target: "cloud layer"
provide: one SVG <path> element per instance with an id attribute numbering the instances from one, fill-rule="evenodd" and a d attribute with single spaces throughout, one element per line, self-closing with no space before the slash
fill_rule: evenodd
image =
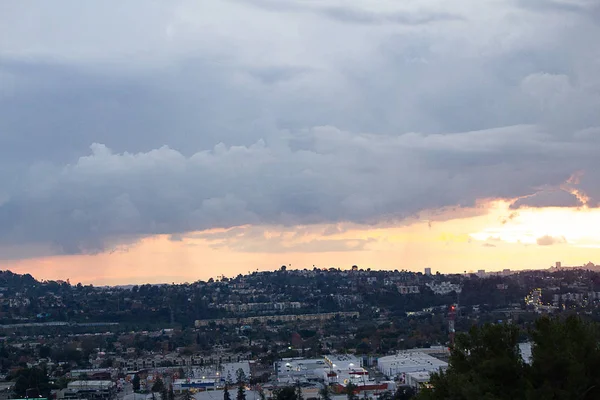
<path id="1" fill-rule="evenodd" d="M 384 1 L 319 2 L 244 0 L 210 3 L 187 1 L 162 2 L 142 1 L 97 4 L 63 0 L 32 8 L 24 2 L 6 3 L 0 15 L 0 245 L 49 244 L 66 253 L 95 252 L 148 235 L 160 233 L 177 234 L 210 228 L 255 224 L 296 225 L 346 221 L 369 224 L 405 218 L 423 210 L 451 206 L 470 206 L 482 198 L 522 198 L 513 206 L 597 206 L 600 199 L 600 176 L 596 170 L 600 139 L 600 50 L 591 39 L 600 36 L 598 7 L 590 1 L 489 3 L 424 1 L 417 6 Z"/>

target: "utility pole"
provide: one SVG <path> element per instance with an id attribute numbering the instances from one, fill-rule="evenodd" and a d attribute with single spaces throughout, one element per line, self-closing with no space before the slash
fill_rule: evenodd
<path id="1" fill-rule="evenodd" d="M 449 309 L 448 316 L 448 325 L 450 345 L 452 348 L 454 344 L 455 334 L 455 322 L 456 318 L 459 313 L 459 305 L 461 289 L 459 288 L 456 293 L 457 293 L 457 300 L 456 304 L 452 304 Z"/>
<path id="2" fill-rule="evenodd" d="M 455 327 L 456 309 L 456 305 L 452 304 L 449 309 L 448 316 L 448 325 L 449 335 L 450 345 L 452 348 L 454 344 L 455 332 Z"/>

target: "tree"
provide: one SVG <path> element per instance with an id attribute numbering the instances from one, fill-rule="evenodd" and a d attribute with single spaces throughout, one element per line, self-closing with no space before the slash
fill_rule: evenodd
<path id="1" fill-rule="evenodd" d="M 140 388 L 140 378 L 138 374 L 135 374 L 133 378 L 132 383 L 133 391 L 135 392 L 139 392 Z"/>
<path id="2" fill-rule="evenodd" d="M 246 382 L 246 376 L 244 370 L 241 368 L 239 368 L 236 372 L 236 377 L 237 381 L 236 381 L 238 385 L 243 384 Z"/>
<path id="3" fill-rule="evenodd" d="M 39 357 L 42 358 L 49 358 L 51 354 L 51 348 L 48 346 L 44 345 L 39 348 Z"/>
<path id="4" fill-rule="evenodd" d="M 544 317 L 537 320 L 531 334 L 532 342 L 532 356 L 531 365 L 526 365 L 520 356 L 517 344 L 519 330 L 513 325 L 486 325 L 480 328 L 473 327 L 467 335 L 457 335 L 456 346 L 452 349 L 448 368 L 445 373 L 433 374 L 430 381 L 434 388 L 422 390 L 417 398 L 425 400 L 450 399 L 530 400 L 545 399 L 566 400 L 577 399 L 588 400 L 600 398 L 600 349 L 599 345 L 600 331 L 598 324 L 586 321 L 577 316 L 571 316 L 565 319 Z"/>
<path id="5" fill-rule="evenodd" d="M 239 384 L 238 387 L 237 393 L 236 400 L 246 400 L 245 388 L 243 384 Z"/>
<path id="6" fill-rule="evenodd" d="M 454 347 L 451 352 L 447 371 L 432 374 L 430 382 L 434 389 L 425 389 L 421 391 L 419 398 L 432 400 L 443 399 L 465 399 L 514 400 L 525 399 L 527 384 L 525 375 L 526 369 L 518 348 L 519 331 L 517 326 L 505 324 L 493 325 L 488 324 L 481 327 L 473 326 L 468 334 L 457 335 Z"/>
<path id="7" fill-rule="evenodd" d="M 533 343 L 532 350 L 532 360 L 530 377 L 532 388 L 529 392 L 528 399 L 600 399 L 600 350 L 598 343 L 600 336 L 600 331 L 597 324 L 587 322 L 576 316 L 571 316 L 563 321 L 557 318 L 542 318 L 536 321 L 534 330 L 532 334 Z"/>
<path id="8" fill-rule="evenodd" d="M 261 387 L 263 386 L 259 386 L 258 393 L 259 395 L 259 399 L 262 400 L 266 400 L 266 396 L 263 388 Z"/>
<path id="9" fill-rule="evenodd" d="M 223 396 L 223 400 L 231 400 L 231 397 L 228 389 L 228 385 L 225 385 L 224 390 Z"/>
<path id="10" fill-rule="evenodd" d="M 346 387 L 346 391 L 347 397 L 348 400 L 358 400 L 358 395 L 356 394 L 357 388 L 357 386 L 351 382 L 349 382 Z"/>
<path id="11" fill-rule="evenodd" d="M 380 394 L 379 399 L 380 400 L 393 400 L 394 398 L 394 397 L 391 391 L 388 390 Z"/>
<path id="12" fill-rule="evenodd" d="M 236 372 L 237 383 L 238 387 L 237 391 L 236 400 L 246 400 L 245 388 L 245 384 L 246 376 L 242 368 L 239 368 Z"/>
<path id="13" fill-rule="evenodd" d="M 404 386 L 404 385 L 398 387 L 393 397 L 393 400 L 409 400 L 414 398 L 416 394 L 416 393 L 415 389 L 409 386 Z"/>
<path id="14" fill-rule="evenodd" d="M 165 386 L 161 378 L 159 376 L 154 383 L 151 389 L 152 392 L 161 392 L 161 393 L 165 390 Z"/>
<path id="15" fill-rule="evenodd" d="M 168 400 L 175 400 L 175 396 L 174 392 L 173 387 L 172 385 L 169 385 Z"/>
<path id="16" fill-rule="evenodd" d="M 290 386 L 275 389 L 274 394 L 275 399 L 278 400 L 296 400 L 296 391 L 294 387 Z"/>
<path id="17" fill-rule="evenodd" d="M 296 385 L 296 400 L 304 400 L 303 394 L 302 392 L 302 388 L 299 381 L 298 381 Z"/>
<path id="18" fill-rule="evenodd" d="M 331 400 L 331 395 L 329 391 L 327 386 L 326 386 L 321 389 L 320 389 L 319 393 L 322 400 Z M 390 399 L 389 399 L 387 400 L 392 400 Z"/>
<path id="19" fill-rule="evenodd" d="M 33 368 L 25 368 L 21 369 L 15 374 L 14 378 L 16 378 L 15 386 L 14 390 L 17 395 L 22 398 L 26 397 L 28 391 L 32 390 L 38 393 L 42 397 L 48 397 L 50 394 L 50 387 L 48 377 L 46 371 L 40 368 L 35 367 Z"/>
<path id="20" fill-rule="evenodd" d="M 182 395 L 181 400 L 194 400 L 194 399 L 190 391 L 186 389 L 186 390 L 183 391 Z"/>
<path id="21" fill-rule="evenodd" d="M 108 357 L 101 362 L 100 367 L 103 368 L 111 368 L 113 365 L 114 360 L 112 358 Z"/>

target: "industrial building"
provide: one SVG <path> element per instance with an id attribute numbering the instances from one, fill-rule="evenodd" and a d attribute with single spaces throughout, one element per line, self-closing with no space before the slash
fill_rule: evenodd
<path id="1" fill-rule="evenodd" d="M 64 399 L 86 399 L 90 400 L 101 399 L 113 399 L 116 394 L 116 384 L 109 380 L 76 380 L 78 381 L 69 382 L 66 389 L 60 392 L 57 397 Z"/>
<path id="2" fill-rule="evenodd" d="M 233 384 L 237 382 L 237 374 L 240 369 L 248 382 L 251 377 L 250 363 L 247 361 L 244 362 L 224 363 L 217 367 L 210 366 L 208 367 L 196 367 L 190 370 L 190 377 L 186 379 L 176 379 L 173 383 L 173 388 L 175 392 L 180 392 L 184 390 L 192 390 L 205 391 L 216 390 L 223 387 L 228 383 Z"/>
<path id="3" fill-rule="evenodd" d="M 394 377 L 403 377 L 405 374 L 413 372 L 435 372 L 446 369 L 448 365 L 447 363 L 428 354 L 421 352 L 408 351 L 406 352 L 400 352 L 391 356 L 382 357 L 378 359 L 378 369 L 385 375 L 391 378 Z"/>
<path id="4" fill-rule="evenodd" d="M 323 379 L 323 372 L 329 368 L 324 359 L 287 358 L 274 363 L 274 368 L 277 380 L 280 383 L 288 383 L 300 381 L 300 382 Z"/>
<path id="5" fill-rule="evenodd" d="M 322 382 L 332 387 L 335 392 L 340 393 L 345 393 L 347 385 L 352 384 L 356 386 L 356 390 L 360 392 L 373 392 L 389 390 L 394 387 L 394 382 L 377 382 L 369 377 L 369 372 L 362 367 L 362 360 L 353 355 L 343 355 L 328 355 L 321 359 L 313 359 L 291 358 L 281 360 L 274 363 L 274 367 L 277 377 L 277 383 L 281 385 L 292 384 L 303 384 L 307 391 L 312 383 L 317 381 Z"/>

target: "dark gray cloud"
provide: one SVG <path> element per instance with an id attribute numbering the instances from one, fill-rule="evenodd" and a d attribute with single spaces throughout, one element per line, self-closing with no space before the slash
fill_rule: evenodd
<path id="1" fill-rule="evenodd" d="M 516 209 L 523 207 L 577 207 L 585 205 L 575 196 L 564 190 L 558 188 L 554 189 L 550 189 L 541 191 L 530 196 L 524 197 L 519 199 L 512 204 L 511 203 L 511 208 Z"/>
<path id="2" fill-rule="evenodd" d="M 594 12 L 600 11 L 600 7 L 596 1 L 592 0 L 570 0 L 566 1 L 548 0 L 518 0 L 517 4 L 521 7 L 529 10 L 541 12 L 552 12 L 560 14 L 567 12 L 588 15 Z"/>
<path id="3" fill-rule="evenodd" d="M 446 21 L 460 21 L 464 19 L 459 16 L 448 13 L 377 13 L 367 11 L 336 7 L 332 7 L 319 10 L 317 12 L 330 18 L 343 22 L 362 24 L 381 24 L 416 25 L 430 24 L 430 23 Z"/>
<path id="4" fill-rule="evenodd" d="M 392 24 L 410 26 L 416 26 L 439 22 L 464 20 L 463 16 L 446 12 L 419 10 L 396 12 L 383 11 L 375 12 L 369 10 L 366 3 L 360 7 L 353 6 L 349 2 L 346 7 L 330 6 L 326 2 L 320 3 L 312 3 L 293 0 L 284 2 L 269 0 L 234 0 L 238 3 L 252 5 L 267 10 L 272 11 L 294 13 L 307 13 L 325 17 L 339 22 L 363 25 L 375 25 Z"/>
<path id="5" fill-rule="evenodd" d="M 64 0 L 30 11 L 24 2 L 11 2 L 0 15 L 0 247 L 28 246 L 65 253 L 98 252 L 154 234 L 169 234 L 174 241 L 186 232 L 251 224 L 287 226 L 347 222 L 371 224 L 417 218 L 423 210 L 468 207 L 485 198 L 521 198 L 513 206 L 579 205 L 598 206 L 600 181 L 596 168 L 600 139 L 600 50 L 588 40 L 600 34 L 599 22 L 571 9 L 542 14 L 519 11 L 508 3 L 440 2 L 417 8 L 405 3 L 351 1 L 343 8 L 336 2 L 218 2 L 208 8 L 201 3 L 183 0 L 172 3 L 132 1 L 117 14 L 110 2 L 94 5 Z M 561 188 L 579 170 L 581 179 Z"/>

